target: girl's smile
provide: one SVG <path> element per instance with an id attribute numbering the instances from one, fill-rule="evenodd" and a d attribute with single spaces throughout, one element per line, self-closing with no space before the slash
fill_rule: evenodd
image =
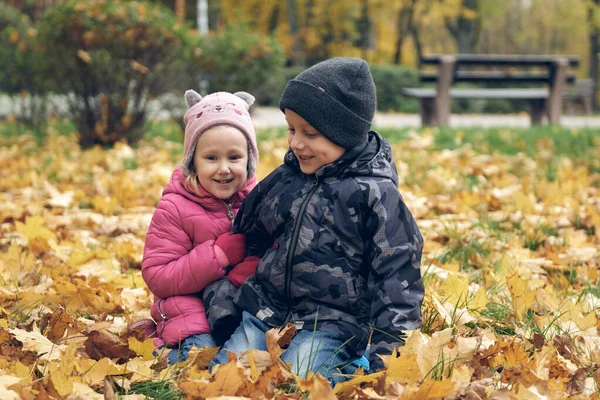
<path id="1" fill-rule="evenodd" d="M 248 158 L 248 143 L 243 133 L 236 128 L 226 125 L 220 125 L 209 129 L 200 136 L 197 142 L 194 158 L 194 164 L 200 185 L 206 190 L 219 199 L 228 200 L 246 184 L 247 180 Z"/>

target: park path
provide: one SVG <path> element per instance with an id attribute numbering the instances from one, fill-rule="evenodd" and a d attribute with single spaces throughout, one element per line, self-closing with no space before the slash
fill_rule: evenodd
<path id="1" fill-rule="evenodd" d="M 528 114 L 521 114 L 502 115 L 494 114 L 455 114 L 450 117 L 450 127 L 501 127 L 526 128 L 531 126 Z M 378 112 L 375 116 L 373 126 L 377 128 L 395 128 L 420 127 L 420 118 L 417 114 L 383 113 Z M 277 107 L 255 107 L 252 114 L 254 123 L 256 128 L 280 127 L 286 125 L 283 114 Z M 571 128 L 581 128 L 585 127 L 600 128 L 600 116 L 575 116 L 563 115 L 561 121 L 560 125 Z"/>
<path id="2" fill-rule="evenodd" d="M 501 127 L 524 128 L 531 127 L 529 117 L 526 113 L 505 115 L 491 114 L 453 114 L 450 118 L 450 126 L 455 128 L 462 127 Z M 376 112 L 373 127 L 378 128 L 397 128 L 420 127 L 420 118 L 418 114 L 387 113 Z M 259 107 L 255 106 L 252 111 L 253 120 L 256 128 L 282 127 L 286 125 L 283 113 L 276 107 Z M 600 128 L 600 115 L 592 116 L 576 116 L 562 115 L 561 125 L 570 128 L 580 128 L 587 127 Z M 149 116 L 167 120 L 171 114 L 162 108 L 159 101 L 153 100 L 149 101 Z M 12 105 L 7 96 L 0 95 L 0 120 L 12 112 Z M 66 112 L 66 103 L 62 96 L 53 96 L 51 104 L 62 112 Z"/>

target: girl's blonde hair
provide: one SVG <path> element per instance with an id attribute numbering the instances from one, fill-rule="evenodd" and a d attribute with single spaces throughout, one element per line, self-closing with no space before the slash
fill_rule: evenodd
<path id="1" fill-rule="evenodd" d="M 199 196 L 203 196 L 199 188 L 199 182 L 198 177 L 195 170 L 195 166 L 196 165 L 192 164 L 193 170 L 191 170 L 189 174 L 186 178 L 184 182 L 184 188 L 190 192 Z"/>

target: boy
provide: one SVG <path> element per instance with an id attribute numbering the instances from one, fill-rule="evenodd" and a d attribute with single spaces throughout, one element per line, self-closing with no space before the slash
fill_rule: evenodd
<path id="1" fill-rule="evenodd" d="M 357 58 L 333 58 L 311 67 L 289 82 L 281 97 L 280 106 L 287 120 L 289 149 L 282 165 L 257 185 L 244 202 L 234 224 L 233 232 L 246 234 L 248 255 L 261 257 L 256 274 L 245 281 L 236 295 L 236 304 L 243 309 L 243 322 L 213 360 L 212 365 L 227 362 L 227 351 L 238 353 L 251 349 L 266 350 L 265 331 L 292 322 L 298 331 L 281 360 L 291 363 L 294 373 L 304 375 L 308 370 L 321 373 L 334 384 L 344 379 L 340 374 L 352 374 L 366 349 L 370 334 L 373 329 L 368 357 L 372 371 L 384 366 L 378 355 L 390 354 L 393 348 L 402 345 L 402 330 L 418 328 L 421 324 L 421 308 L 424 292 L 420 271 L 423 239 L 413 218 L 397 190 L 397 175 L 389 143 L 380 135 L 370 129 L 376 106 L 376 90 L 367 62 Z"/>

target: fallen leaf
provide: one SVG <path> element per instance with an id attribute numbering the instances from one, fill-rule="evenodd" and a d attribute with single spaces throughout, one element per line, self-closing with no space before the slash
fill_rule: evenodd
<path id="1" fill-rule="evenodd" d="M 40 333 L 33 331 L 29 332 L 21 329 L 16 328 L 14 329 L 9 329 L 9 332 L 14 335 L 16 339 L 23 343 L 23 349 L 35 352 L 41 356 L 40 358 L 46 360 L 56 360 L 60 358 L 60 351 L 66 349 L 66 345 L 56 345 Z"/>
<path id="2" fill-rule="evenodd" d="M 87 339 L 84 344 L 85 350 L 89 357 L 95 360 L 99 360 L 105 357 L 117 360 L 117 362 L 124 362 L 136 356 L 135 352 L 129 349 L 127 345 L 121 342 L 117 336 L 104 330 L 95 330 L 90 332 Z"/>

